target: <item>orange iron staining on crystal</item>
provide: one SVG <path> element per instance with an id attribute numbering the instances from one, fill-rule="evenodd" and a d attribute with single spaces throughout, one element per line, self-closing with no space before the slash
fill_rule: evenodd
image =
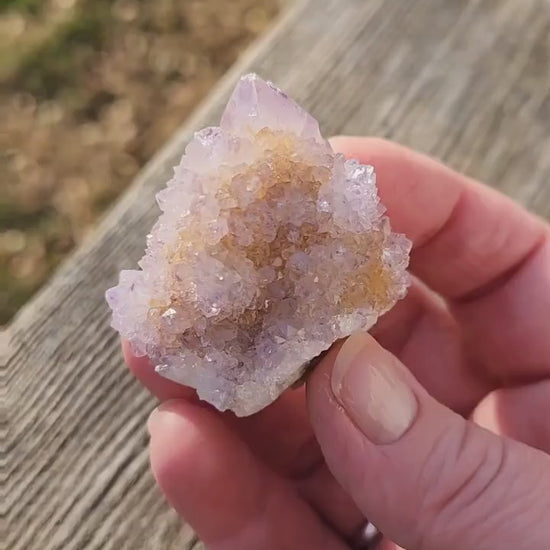
<path id="1" fill-rule="evenodd" d="M 240 79 L 218 127 L 197 131 L 167 187 L 156 195 L 162 213 L 147 239 L 147 249 L 136 270 L 121 271 L 119 285 L 107 291 L 107 300 L 114 313 L 112 324 L 130 343 L 135 354 L 149 356 L 160 375 L 198 390 L 198 395 L 221 410 L 231 409 L 239 416 L 251 415 L 271 403 L 300 377 L 309 361 L 331 346 L 333 342 L 358 330 L 367 330 L 406 293 L 409 280 L 406 270 L 411 243 L 402 235 L 392 233 L 377 194 L 374 168 L 334 153 L 320 133 L 316 120 L 275 87 L 252 74 Z"/>

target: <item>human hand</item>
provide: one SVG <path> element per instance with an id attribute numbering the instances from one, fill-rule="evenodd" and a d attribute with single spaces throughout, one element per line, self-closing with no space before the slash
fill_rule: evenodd
<path id="1" fill-rule="evenodd" d="M 373 138 L 338 138 L 332 141 L 335 149 L 376 167 L 380 194 L 395 230 L 405 233 L 414 242 L 411 264 L 414 281 L 408 296 L 378 322 L 370 334 L 353 335 L 342 345 L 335 345 L 310 376 L 306 387 L 287 391 L 273 405 L 251 417 L 238 419 L 199 402 L 193 391 L 158 377 L 144 358 L 135 358 L 125 349 L 128 365 L 140 380 L 164 403 L 149 418 L 152 468 L 161 490 L 178 513 L 191 524 L 210 550 L 346 549 L 367 517 L 389 538 L 381 544 L 384 549 L 395 548 L 395 542 L 410 550 L 550 549 L 550 287 L 550 233 L 547 225 L 501 195 L 407 149 Z"/>

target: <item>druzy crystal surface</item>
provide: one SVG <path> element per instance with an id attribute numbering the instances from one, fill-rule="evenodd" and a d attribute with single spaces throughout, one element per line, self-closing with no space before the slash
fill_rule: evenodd
<path id="1" fill-rule="evenodd" d="M 250 415 L 268 405 L 301 376 L 306 365 L 338 339 L 370 327 L 405 294 L 408 283 L 407 268 L 410 243 L 404 236 L 392 233 L 377 194 L 374 168 L 334 153 L 328 142 L 321 137 L 317 121 L 275 86 L 252 74 L 241 78 L 225 110 L 219 127 L 207 128 L 196 133 L 166 187 L 156 197 L 162 213 L 147 239 L 147 248 L 137 270 L 121 271 L 118 286 L 107 291 L 107 300 L 113 311 L 112 325 L 130 343 L 135 354 L 149 356 L 159 375 L 197 389 L 199 396 L 221 410 L 230 409 L 240 416 Z"/>

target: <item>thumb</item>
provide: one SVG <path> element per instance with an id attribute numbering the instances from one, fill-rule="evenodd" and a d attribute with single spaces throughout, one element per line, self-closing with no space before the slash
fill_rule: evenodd
<path id="1" fill-rule="evenodd" d="M 464 419 L 430 397 L 404 366 L 367 334 L 355 334 L 348 339 L 337 353 L 332 351 L 315 370 L 308 382 L 308 404 L 314 429 L 328 466 L 336 478 L 366 516 L 390 539 L 409 550 L 469 550 L 546 549 L 550 548 L 550 458 L 546 454 L 518 442 L 501 438 Z"/>

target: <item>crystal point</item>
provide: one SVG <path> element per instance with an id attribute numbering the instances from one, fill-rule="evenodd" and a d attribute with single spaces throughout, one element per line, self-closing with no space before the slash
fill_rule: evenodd
<path id="1" fill-rule="evenodd" d="M 253 134 L 265 128 L 275 131 L 289 132 L 299 137 L 316 140 L 320 143 L 324 143 L 317 121 L 306 111 L 270 82 L 266 82 L 254 74 L 248 74 L 241 78 L 234 91 L 222 116 L 220 127 L 227 132 L 240 134 L 249 132 Z"/>
<path id="2" fill-rule="evenodd" d="M 159 375 L 197 389 L 198 395 L 221 410 L 229 409 L 244 417 L 265 407 L 301 376 L 307 363 L 338 340 L 358 330 L 367 330 L 406 293 L 409 280 L 406 272 L 410 242 L 403 236 L 392 232 L 377 194 L 374 168 L 336 154 L 321 136 L 316 120 L 279 89 L 253 74 L 242 77 L 229 101 L 219 127 L 197 131 L 167 187 L 156 196 L 162 213 L 147 239 L 147 248 L 137 270 L 122 270 L 118 285 L 106 292 L 107 301 L 113 312 L 112 325 L 129 342 L 135 355 L 148 355 Z"/>

